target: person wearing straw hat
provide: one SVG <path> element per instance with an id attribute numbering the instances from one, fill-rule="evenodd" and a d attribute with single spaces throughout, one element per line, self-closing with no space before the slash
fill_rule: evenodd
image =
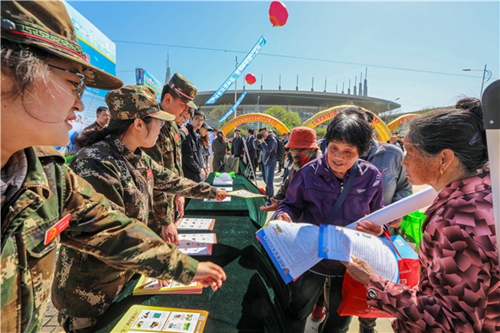
<path id="1" fill-rule="evenodd" d="M 4 1 L 1 6 L 1 90 L 2 110 L 1 133 L 1 292 L 1 332 L 37 332 L 42 325 L 54 271 L 55 250 L 60 243 L 93 255 L 102 260 L 163 279 L 172 278 L 185 282 L 198 281 L 217 290 L 225 279 L 225 272 L 218 266 L 204 266 L 185 256 L 181 264 L 173 268 L 167 256 L 173 249 L 141 222 L 112 209 L 108 201 L 65 165 L 65 160 L 52 146 L 68 145 L 71 122 L 76 119 L 75 113 L 85 109 L 81 99 L 86 86 L 104 89 L 116 89 L 123 85 L 121 80 L 89 64 L 76 38 L 75 31 L 64 5 L 61 1 Z M 147 270 L 141 264 L 146 257 L 149 265 Z M 125 232 L 129 235 L 125 242 L 122 236 Z"/>
<path id="2" fill-rule="evenodd" d="M 174 116 L 161 110 L 158 104 L 155 92 L 149 87 L 132 85 L 109 91 L 105 99 L 110 111 L 112 119 L 107 128 L 90 134 L 83 143 L 83 147 L 72 160 L 70 166 L 76 173 L 91 184 L 97 192 L 101 193 L 120 211 L 147 224 L 150 212 L 159 220 L 163 218 L 158 212 L 157 207 L 166 203 L 153 200 L 153 190 L 195 198 L 211 198 L 224 199 L 224 192 L 212 187 L 206 183 L 199 183 L 177 176 L 171 171 L 160 166 L 141 150 L 140 147 L 150 147 L 155 144 L 161 128 L 165 122 L 173 120 Z M 62 244 L 56 264 L 56 276 L 52 289 L 52 300 L 55 307 L 60 311 L 59 317 L 60 325 L 69 330 L 89 330 L 105 312 L 116 296 L 130 279 L 135 272 L 130 270 L 126 270 L 110 262 L 104 262 L 95 257 L 69 247 Z M 185 257 L 176 249 L 170 253 L 170 263 L 174 267 L 185 261 Z M 82 298 L 82 293 L 88 296 Z M 122 237 L 126 241 L 127 235 Z"/>

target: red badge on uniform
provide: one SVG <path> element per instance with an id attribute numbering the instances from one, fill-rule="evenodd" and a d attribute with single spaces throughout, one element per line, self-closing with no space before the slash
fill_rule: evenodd
<path id="1" fill-rule="evenodd" d="M 153 173 L 151 169 L 148 169 L 147 172 L 147 178 L 148 180 L 152 178 L 151 177 L 153 176 Z"/>
<path id="2" fill-rule="evenodd" d="M 178 133 L 176 133 L 174 137 L 174 140 L 178 140 L 180 138 L 180 134 Z"/>
<path id="3" fill-rule="evenodd" d="M 47 245 L 53 240 L 63 231 L 69 226 L 70 220 L 71 218 L 71 214 L 68 214 L 60 220 L 56 224 L 46 231 L 45 236 L 44 245 Z"/>

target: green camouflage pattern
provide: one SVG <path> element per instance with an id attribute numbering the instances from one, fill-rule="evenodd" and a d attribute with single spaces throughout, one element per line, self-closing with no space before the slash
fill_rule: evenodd
<path id="1" fill-rule="evenodd" d="M 196 86 L 180 73 L 175 73 L 169 81 L 168 85 L 190 108 L 197 109 L 197 107 L 193 101 L 194 98 L 197 92 Z"/>
<path id="2" fill-rule="evenodd" d="M 28 164 L 27 176 L 20 191 L 8 201 L 2 204 L 2 237 L 1 270 L 1 332 L 38 332 L 42 324 L 54 271 L 55 250 L 58 242 L 66 247 L 80 251 L 95 258 L 108 265 L 162 279 L 172 278 L 183 283 L 190 283 L 197 269 L 197 261 L 183 254 L 175 247 L 166 243 L 140 221 L 129 218 L 119 212 L 112 209 L 103 195 L 97 193 L 90 184 L 76 175 L 69 167 L 64 164 L 65 160 L 56 150 L 50 147 L 30 148 L 25 150 Z M 56 239 L 44 246 L 45 233 L 67 214 L 71 214 L 69 225 Z M 66 268 L 58 267 L 53 289 L 64 290 L 63 282 L 68 273 Z"/>
<path id="3" fill-rule="evenodd" d="M 197 183 L 188 179 L 176 176 L 173 172 L 160 166 L 138 148 L 135 155 L 114 135 L 108 135 L 104 140 L 80 150 L 71 161 L 70 166 L 75 173 L 90 183 L 96 191 L 104 195 L 110 202 L 114 208 L 124 212 L 127 216 L 135 218 L 147 224 L 149 212 L 154 211 L 156 221 L 163 218 L 155 207 L 164 203 L 153 201 L 153 190 L 195 198 L 204 197 L 215 198 L 217 190 L 206 183 Z M 126 270 L 120 266 L 103 262 L 96 257 L 62 245 L 56 265 L 56 282 L 52 290 L 53 303 L 66 319 L 75 322 L 71 317 L 79 317 L 78 323 L 90 326 L 102 315 L 134 273 Z M 172 259 L 171 263 L 173 267 L 178 266 Z"/>
<path id="4" fill-rule="evenodd" d="M 91 87 L 103 89 L 115 89 L 120 87 L 124 84 L 120 79 L 92 65 L 88 62 L 87 57 L 77 40 L 77 37 L 70 17 L 62 1 L 2 1 L 1 10 L 2 23 L 1 38 L 20 44 L 30 45 L 39 48 L 59 57 L 82 65 L 87 85 Z"/>
<path id="5" fill-rule="evenodd" d="M 142 150 L 148 155 L 157 163 L 170 170 L 179 176 L 183 176 L 181 157 L 181 147 L 182 139 L 178 125 L 173 121 L 171 122 L 167 122 L 162 128 L 158 139 L 155 146 L 151 148 L 143 148 Z M 160 220 L 156 220 L 154 216 L 150 216 L 150 227 L 160 235 L 161 235 L 161 226 L 175 222 L 174 212 L 175 210 L 174 197 L 163 192 L 158 193 L 154 192 L 154 200 L 160 202 L 166 202 L 168 206 L 157 207 L 164 212 L 159 211 L 157 213 L 164 216 L 164 219 Z"/>
<path id="6" fill-rule="evenodd" d="M 174 120 L 175 116 L 162 111 L 158 103 L 156 93 L 152 88 L 146 86 L 130 85 L 121 88 L 109 91 L 105 97 L 105 101 L 109 109 L 111 115 L 111 119 L 118 119 L 123 120 L 150 117 L 158 118 L 168 121 Z"/>

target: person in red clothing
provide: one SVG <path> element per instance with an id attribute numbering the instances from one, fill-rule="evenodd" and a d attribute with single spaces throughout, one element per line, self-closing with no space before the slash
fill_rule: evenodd
<path id="1" fill-rule="evenodd" d="M 494 222 L 490 173 L 483 169 L 488 160 L 485 132 L 480 108 L 471 108 L 430 112 L 416 118 L 410 122 L 405 144 L 407 153 L 403 161 L 409 182 L 414 185 L 428 184 L 440 193 L 426 212 L 427 217 L 422 227 L 423 235 L 419 250 L 419 259 L 422 267 L 419 284 L 413 288 L 388 281 L 374 274 L 370 266 L 364 261 L 357 259 L 345 264 L 350 275 L 367 286 L 367 303 L 393 315 L 396 319 L 392 325 L 395 332 L 500 332 L 500 275 Z"/>

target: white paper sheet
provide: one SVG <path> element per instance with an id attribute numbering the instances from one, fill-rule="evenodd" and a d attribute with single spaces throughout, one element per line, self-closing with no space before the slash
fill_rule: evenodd
<path id="1" fill-rule="evenodd" d="M 432 187 L 428 188 L 385 207 L 366 216 L 346 226 L 347 228 L 356 229 L 356 222 L 368 221 L 376 225 L 380 226 L 393 221 L 431 204 L 438 194 Z"/>

